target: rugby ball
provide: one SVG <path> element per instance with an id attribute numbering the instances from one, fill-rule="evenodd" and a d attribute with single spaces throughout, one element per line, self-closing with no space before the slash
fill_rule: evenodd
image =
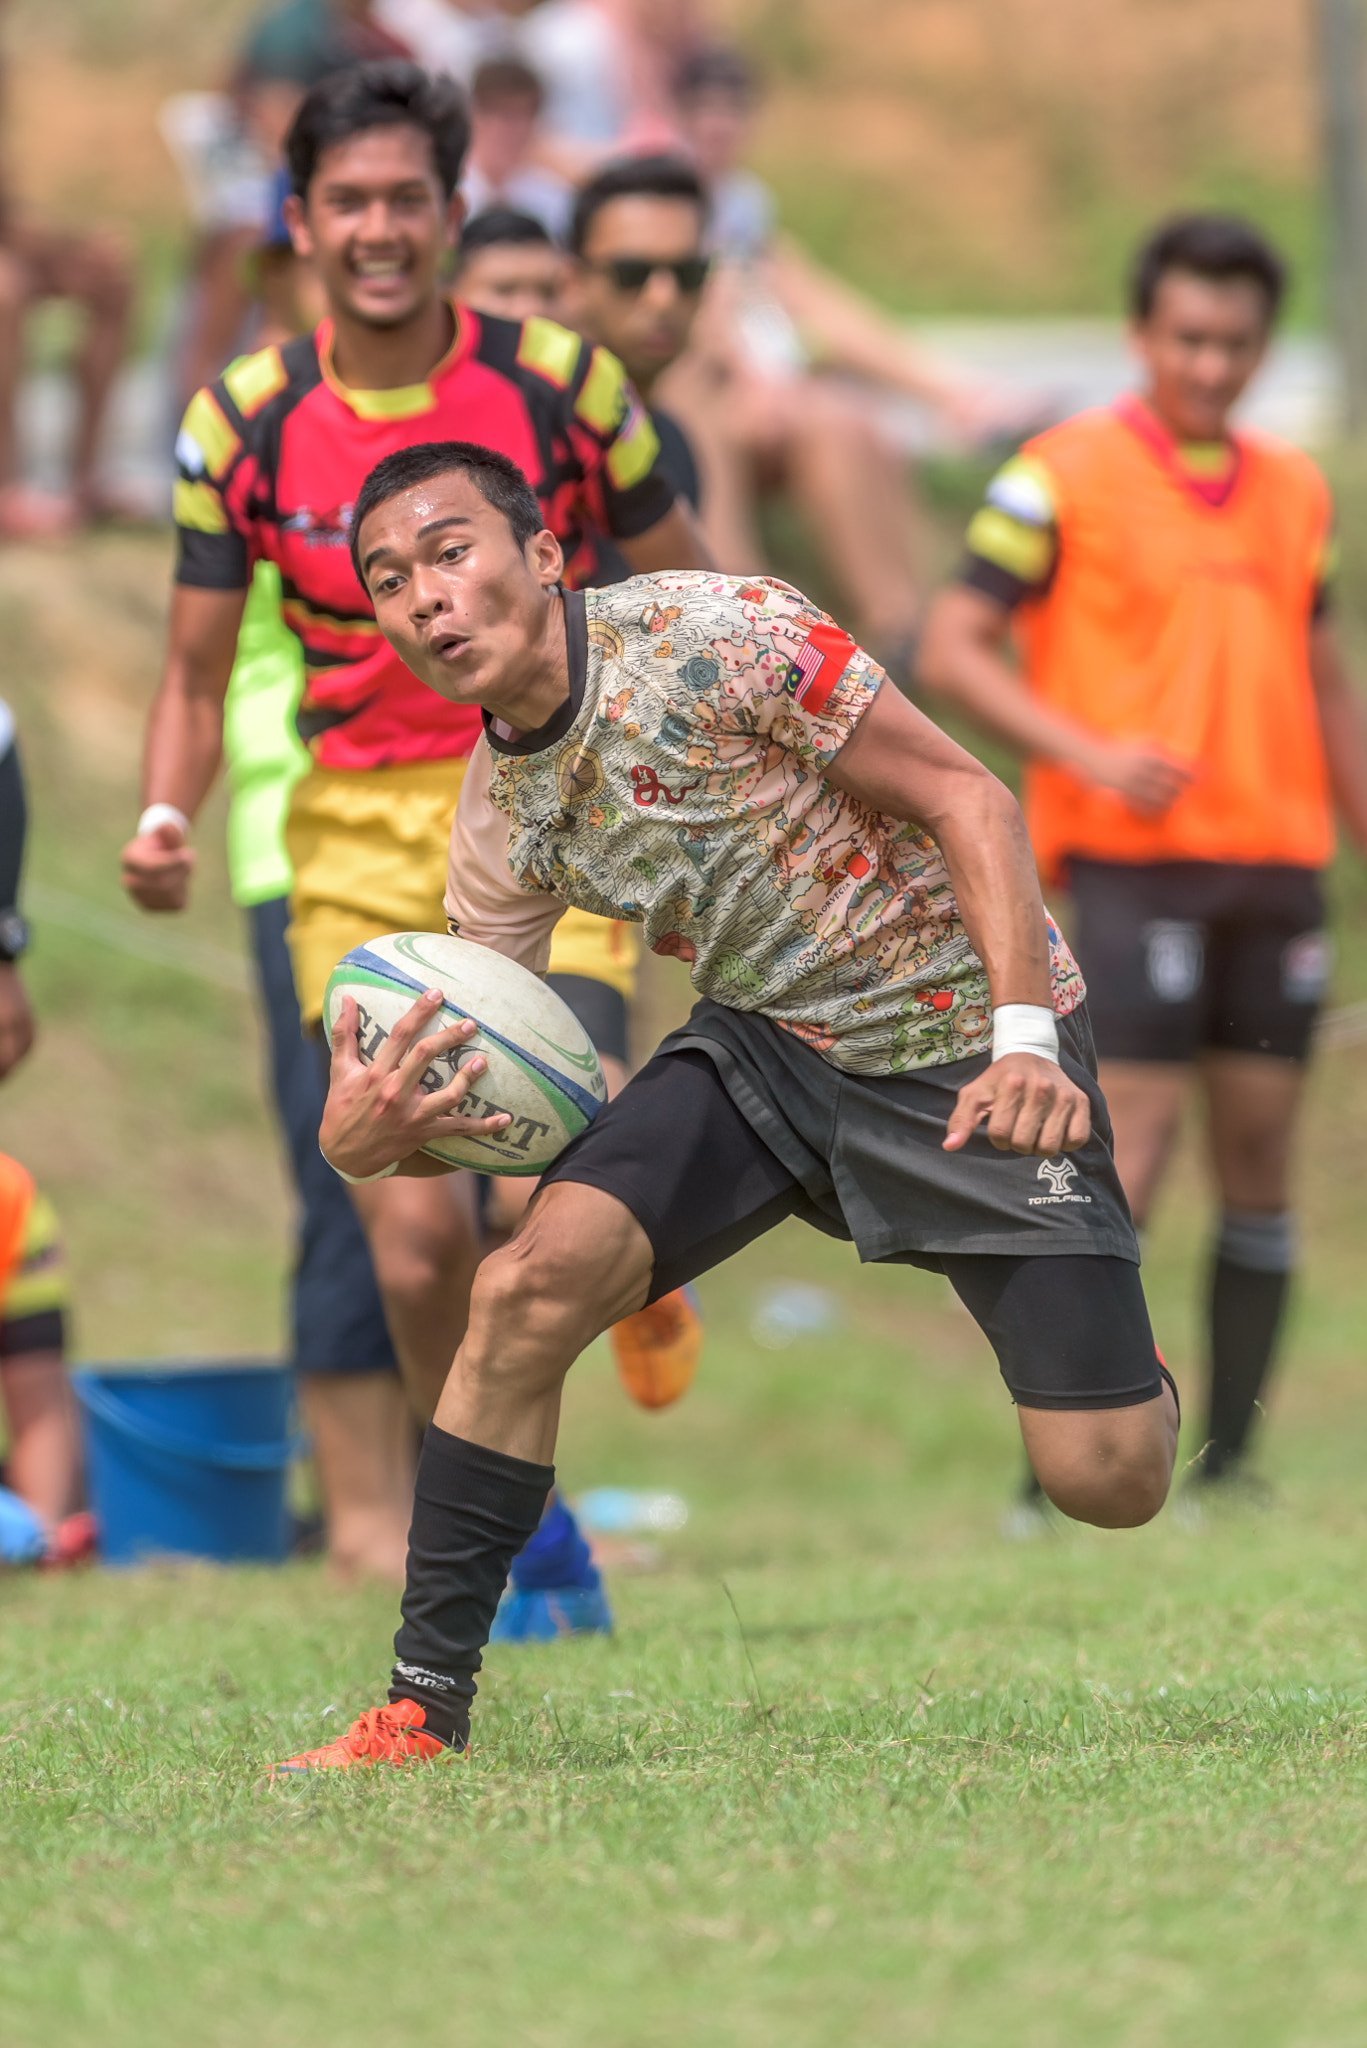
<path id="1" fill-rule="evenodd" d="M 606 1100 L 606 1085 L 597 1054 L 581 1024 L 563 1001 L 531 972 L 488 948 L 447 935 L 411 931 L 382 937 L 354 948 L 333 970 L 325 993 L 324 1018 L 330 1034 L 345 996 L 351 995 L 359 1009 L 358 1044 L 362 1060 L 369 1064 L 417 997 L 429 989 L 440 989 L 444 1001 L 424 1035 L 429 1036 L 466 1017 L 475 1020 L 478 1032 L 458 1050 L 434 1058 L 420 1084 L 428 1092 L 446 1084 L 477 1053 L 489 1064 L 463 1101 L 462 1112 L 479 1118 L 505 1110 L 513 1122 L 498 1133 L 435 1140 L 423 1149 L 448 1164 L 496 1175 L 540 1174 L 595 1116 Z"/>

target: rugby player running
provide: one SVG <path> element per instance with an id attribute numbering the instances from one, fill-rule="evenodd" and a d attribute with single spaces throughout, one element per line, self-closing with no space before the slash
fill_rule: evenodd
<path id="1" fill-rule="evenodd" d="M 286 620 L 304 645 L 307 683 L 298 721 L 314 760 L 294 791 L 286 837 L 294 872 L 290 942 L 303 1022 L 316 1027 L 328 973 L 350 947 L 389 930 L 439 928 L 450 815 L 480 720 L 473 707 L 442 702 L 416 682 L 385 645 L 347 555 L 347 519 L 365 475 L 382 454 L 438 435 L 475 432 L 528 469 L 570 566 L 592 560 L 591 531 L 605 527 L 636 570 L 708 561 L 691 516 L 662 471 L 656 435 L 616 360 L 545 318 L 518 324 L 480 317 L 447 298 L 440 277 L 462 221 L 458 182 L 469 127 L 459 88 L 401 61 L 381 61 L 330 76 L 305 96 L 286 142 L 293 191 L 285 210 L 296 250 L 313 263 L 329 312 L 313 335 L 240 359 L 190 403 L 181 436 L 175 510 L 181 543 L 164 675 L 148 724 L 140 828 L 124 851 L 125 884 L 148 910 L 183 908 L 195 859 L 188 828 L 220 765 L 223 705 L 255 559 L 280 565 Z M 411 1401 L 430 1416 L 459 1340 L 480 1243 L 471 1175 L 432 1185 L 403 1180 L 354 1190 Z"/>
<path id="2" fill-rule="evenodd" d="M 1209 1399 L 1193 1501 L 1248 1489 L 1243 1460 L 1274 1356 L 1296 1258 L 1288 1179 L 1308 1056 L 1330 964 L 1321 876 L 1333 853 L 1335 805 L 1357 847 L 1367 849 L 1367 746 L 1330 609 L 1331 502 L 1320 471 L 1299 449 L 1231 423 L 1230 413 L 1262 361 L 1284 289 L 1283 264 L 1258 233 L 1234 217 L 1191 215 L 1164 224 L 1139 253 L 1132 280 L 1133 341 L 1143 372 L 1142 390 L 1039 434 L 998 474 L 968 532 L 966 561 L 927 619 L 922 679 L 1027 758 L 1025 813 L 1045 881 L 1070 887 L 1121 1180 L 1138 1226 L 1147 1220 L 1194 1083 L 1206 1095 L 1209 1152 L 1221 1203 L 1208 1290 Z M 1014 625 L 1021 666 L 1006 659 Z"/>
<path id="3" fill-rule="evenodd" d="M 468 1326 L 421 1453 L 403 1607 L 388 1704 L 363 1714 L 341 1739 L 278 1767 L 305 1770 L 430 1757 L 466 1748 L 475 1675 L 511 1560 L 537 1524 L 549 1488 L 564 1375 L 590 1340 L 624 1314 L 716 1264 L 791 1213 L 856 1244 L 863 1257 L 944 1271 L 994 1345 L 1035 1470 L 1062 1511 L 1103 1527 L 1136 1526 L 1158 1511 L 1170 1480 L 1179 1420 L 1174 1387 L 1157 1359 L 1138 1273 L 1136 1241 L 1111 1158 L 1078 973 L 1044 910 L 1023 819 L 1006 788 L 902 699 L 870 657 L 796 591 L 770 580 L 671 571 L 580 594 L 564 589 L 562 551 L 526 481 L 502 455 L 450 442 L 388 456 L 365 481 L 353 518 L 353 554 L 384 634 L 412 671 L 449 703 L 479 707 L 484 725 L 453 825 L 447 905 L 453 930 L 542 972 L 565 904 L 641 923 L 653 950 L 685 960 L 701 999 L 692 1016 L 550 1167 L 519 1232 L 479 1268 Z M 441 1001 L 429 990 L 368 1066 L 359 1059 L 353 1003 L 338 1018 L 321 1144 L 332 1164 L 354 1178 L 440 1174 L 424 1143 L 506 1122 L 463 1116 L 464 1073 L 423 1095 L 418 1084 L 434 1060 L 457 1061 L 469 1023 L 418 1040 Z"/>

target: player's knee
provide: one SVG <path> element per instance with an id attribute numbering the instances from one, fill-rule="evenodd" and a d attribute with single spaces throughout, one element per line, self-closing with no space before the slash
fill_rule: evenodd
<path id="1" fill-rule="evenodd" d="M 560 1324 L 579 1320 L 583 1311 L 584 1275 L 551 1248 L 537 1243 L 534 1238 L 523 1233 L 481 1262 L 473 1299 L 481 1312 L 502 1323 L 515 1319 L 519 1327 L 532 1335 L 550 1335 Z"/>
<path id="2" fill-rule="evenodd" d="M 393 1310 L 419 1312 L 448 1293 L 467 1270 L 472 1247 L 458 1232 L 454 1230 L 448 1238 L 415 1233 L 405 1238 L 395 1234 L 372 1246 L 376 1274 L 387 1305 Z"/>
<path id="3" fill-rule="evenodd" d="M 1040 1482 L 1053 1504 L 1071 1518 L 1097 1527 L 1121 1529 L 1142 1526 L 1157 1514 L 1166 1500 L 1172 1469 L 1172 1451 L 1162 1427 L 1151 1426 L 1146 1410 L 1132 1409 L 1070 1415 L 1068 1438 L 1052 1451 L 1032 1445 L 1031 1454 Z"/>

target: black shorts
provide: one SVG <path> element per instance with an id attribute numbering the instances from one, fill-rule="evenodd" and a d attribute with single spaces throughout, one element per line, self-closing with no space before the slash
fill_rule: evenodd
<path id="1" fill-rule="evenodd" d="M 841 1075 L 801 1042 L 765 1022 L 705 1003 L 546 1172 L 543 1185 L 561 1181 L 595 1186 L 622 1201 L 639 1221 L 655 1253 L 650 1300 L 719 1264 L 789 1215 L 859 1244 L 862 1256 L 942 1271 L 988 1336 L 1012 1396 L 1023 1406 L 1066 1409 L 1115 1408 L 1153 1400 L 1161 1386 L 1131 1226 L 1111 1165 L 1103 1105 L 1090 1080 L 1098 1127 L 1086 1149 L 1050 1162 L 999 1153 L 980 1135 L 955 1156 L 938 1149 L 958 1087 L 983 1068 L 983 1058 L 901 1075 L 869 1078 Z M 1068 1071 L 1087 1081 L 1085 1018 L 1063 1019 Z M 780 1129 L 772 1110 L 779 1099 L 793 1118 Z"/>
<path id="2" fill-rule="evenodd" d="M 1073 948 L 1085 980 L 1097 1051 L 1101 1058 L 1187 1063 L 1207 1048 L 1261 1053 L 1302 1061 L 1306 1059 L 1332 961 L 1320 876 L 1315 870 L 1288 866 L 1182 862 L 1129 865 L 1076 858 L 1070 864 L 1070 885 L 1076 915 Z"/>

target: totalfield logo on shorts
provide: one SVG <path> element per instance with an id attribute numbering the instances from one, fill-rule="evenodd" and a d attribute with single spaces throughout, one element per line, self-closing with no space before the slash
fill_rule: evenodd
<path id="1" fill-rule="evenodd" d="M 1042 1160 L 1037 1171 L 1036 1180 L 1047 1184 L 1050 1192 L 1028 1198 L 1028 1206 L 1050 1206 L 1069 1203 L 1091 1204 L 1091 1195 L 1071 1191 L 1071 1183 L 1078 1178 L 1078 1169 L 1068 1158 L 1061 1157 Z"/>

